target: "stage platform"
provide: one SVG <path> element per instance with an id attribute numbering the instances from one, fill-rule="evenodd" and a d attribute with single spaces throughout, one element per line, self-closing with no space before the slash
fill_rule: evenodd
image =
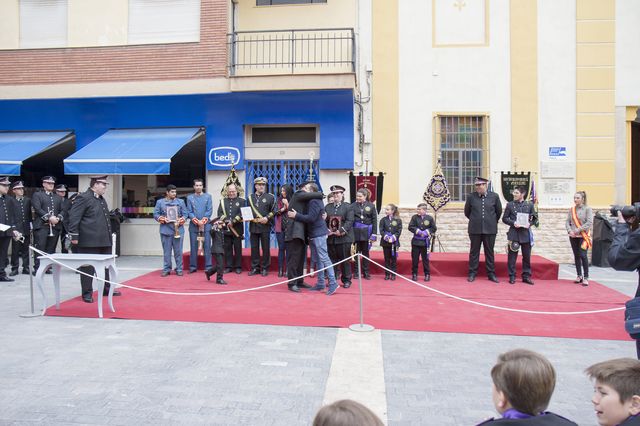
<path id="1" fill-rule="evenodd" d="M 449 253 L 433 252 L 430 257 L 431 276 L 436 277 L 466 277 L 468 273 L 468 253 Z M 555 262 L 534 254 L 531 258 L 533 279 L 554 280 L 558 278 L 559 265 Z M 397 273 L 404 275 L 411 276 L 411 257 L 410 252 L 402 251 L 398 253 L 398 264 Z M 498 253 L 495 258 L 497 277 L 507 277 L 507 255 Z M 243 249 L 242 267 L 245 272 L 250 270 L 250 249 Z M 371 259 L 384 265 L 383 251 L 376 250 L 370 252 Z M 270 270 L 277 273 L 277 249 L 272 249 Z M 486 271 L 484 265 L 484 257 L 481 253 L 478 277 L 486 277 Z M 183 260 L 185 273 L 189 268 L 189 253 L 183 253 Z M 371 265 L 371 273 L 375 275 L 383 275 L 384 271 L 375 265 Z M 203 270 L 204 266 L 204 257 L 200 256 L 198 260 L 198 269 Z M 521 256 L 518 256 L 517 273 L 519 279 L 521 272 Z M 422 267 L 419 265 L 418 275 L 422 276 Z"/>

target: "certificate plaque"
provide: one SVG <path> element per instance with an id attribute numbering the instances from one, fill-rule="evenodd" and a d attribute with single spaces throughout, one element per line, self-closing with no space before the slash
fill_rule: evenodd
<path id="1" fill-rule="evenodd" d="M 529 228 L 530 225 L 529 220 L 529 214 L 527 213 L 517 213 L 517 215 L 515 223 L 519 225 L 520 227 Z"/>

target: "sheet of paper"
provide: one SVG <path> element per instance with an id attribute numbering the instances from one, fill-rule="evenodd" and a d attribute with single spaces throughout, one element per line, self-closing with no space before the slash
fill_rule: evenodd
<path id="1" fill-rule="evenodd" d="M 246 207 L 241 207 L 241 214 L 244 222 L 245 221 L 250 221 L 254 219 L 252 208 L 249 206 L 244 206 Z"/>
<path id="2" fill-rule="evenodd" d="M 11 228 L 10 226 L 0 223 L 0 232 L 3 232 Z"/>

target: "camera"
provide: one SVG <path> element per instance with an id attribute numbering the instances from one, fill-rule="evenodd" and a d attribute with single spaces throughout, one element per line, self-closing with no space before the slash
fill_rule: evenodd
<path id="1" fill-rule="evenodd" d="M 637 202 L 632 205 L 628 206 L 624 206 L 616 205 L 611 206 L 610 213 L 612 217 L 616 217 L 619 210 L 625 219 L 628 219 L 635 216 L 636 220 L 640 220 L 640 202 Z"/>

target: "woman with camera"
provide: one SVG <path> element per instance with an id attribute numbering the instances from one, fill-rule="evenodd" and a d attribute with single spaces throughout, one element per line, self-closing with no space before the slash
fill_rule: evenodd
<path id="1" fill-rule="evenodd" d="M 586 203 L 586 193 L 583 191 L 579 191 L 574 194 L 574 206 L 569 210 L 566 222 L 566 229 L 568 233 L 574 257 L 577 276 L 575 283 L 580 283 L 584 286 L 588 286 L 589 269 L 587 251 L 592 245 L 591 234 L 591 230 L 593 222 L 593 211 Z"/>

